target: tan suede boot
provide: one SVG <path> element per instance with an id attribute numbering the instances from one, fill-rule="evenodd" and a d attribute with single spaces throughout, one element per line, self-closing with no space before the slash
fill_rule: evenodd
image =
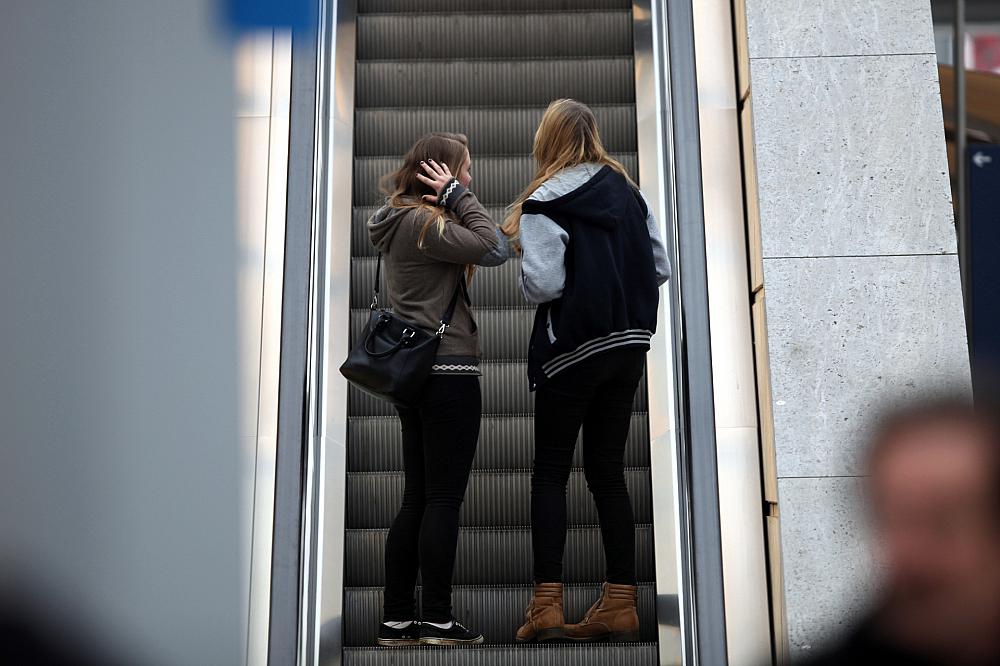
<path id="1" fill-rule="evenodd" d="M 518 630 L 516 636 L 516 642 L 539 642 L 562 639 L 564 635 L 563 590 L 563 583 L 543 583 L 534 585 L 533 596 L 526 609 L 525 616 L 526 621 Z"/>
<path id="2" fill-rule="evenodd" d="M 639 640 L 639 622 L 636 608 L 637 598 L 637 586 L 604 583 L 602 596 L 587 612 L 583 619 L 577 624 L 565 625 L 565 638 L 577 641 L 594 641 L 609 640 L 619 642 Z"/>

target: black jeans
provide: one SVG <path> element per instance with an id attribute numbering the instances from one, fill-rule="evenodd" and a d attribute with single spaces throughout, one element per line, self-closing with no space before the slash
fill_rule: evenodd
<path id="1" fill-rule="evenodd" d="M 401 507 L 388 533 L 385 553 L 386 585 L 384 593 L 384 621 L 405 621 L 417 619 L 414 591 L 419 569 L 422 581 L 422 619 L 431 622 L 447 622 L 452 619 L 451 586 L 458 535 L 459 512 L 465 493 L 479 434 L 481 411 L 480 377 L 468 375 L 431 375 L 418 406 L 398 409 L 402 426 L 405 485 Z"/>
<path id="2" fill-rule="evenodd" d="M 624 453 L 628 435 L 634 396 L 644 368 L 645 350 L 627 348 L 597 354 L 559 373 L 537 388 L 535 403 L 535 456 L 532 480 L 532 534 L 535 583 L 562 582 L 562 564 L 567 528 L 566 490 L 576 441 L 582 425 L 585 477 L 597 507 L 607 565 L 606 581 L 616 584 L 636 585 L 634 519 L 624 475 Z"/>

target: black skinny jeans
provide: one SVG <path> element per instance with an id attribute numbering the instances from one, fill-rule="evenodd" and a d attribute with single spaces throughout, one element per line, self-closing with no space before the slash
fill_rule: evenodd
<path id="1" fill-rule="evenodd" d="M 405 487 L 401 507 L 388 533 L 385 550 L 386 584 L 384 594 L 384 621 L 405 621 L 418 619 L 414 594 L 419 569 L 422 582 L 422 620 L 445 623 L 452 619 L 451 586 L 458 537 L 459 509 L 463 501 L 479 435 L 481 411 L 480 377 L 468 375 L 432 375 L 428 381 L 418 406 L 398 409 L 402 428 Z"/>
<path id="2" fill-rule="evenodd" d="M 627 348 L 597 354 L 567 369 L 548 380 L 537 389 L 535 403 L 535 456 L 532 480 L 532 534 L 535 583 L 562 582 L 562 565 L 567 526 L 566 489 L 578 434 L 582 426 L 585 477 L 597 507 L 607 565 L 606 580 L 615 584 L 636 585 L 634 518 L 624 475 L 624 453 L 628 435 L 634 396 L 644 368 L 645 350 Z"/>

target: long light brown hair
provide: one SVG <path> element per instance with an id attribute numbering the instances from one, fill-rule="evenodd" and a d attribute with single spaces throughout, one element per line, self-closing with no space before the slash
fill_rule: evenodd
<path id="1" fill-rule="evenodd" d="M 380 182 L 380 189 L 387 197 L 389 205 L 394 208 L 411 208 L 423 210 L 425 219 L 417 240 L 418 247 L 422 247 L 428 232 L 435 226 L 438 234 L 443 234 L 446 218 L 446 211 L 441 207 L 433 205 L 423 200 L 424 195 L 437 195 L 435 191 L 416 177 L 417 173 L 426 174 L 419 162 L 433 160 L 439 164 L 446 164 L 456 177 L 468 158 L 468 137 L 459 133 L 433 132 L 420 136 L 407 152 L 399 169 L 383 176 Z M 466 266 L 467 279 L 471 279 L 475 266 Z"/>
<path id="2" fill-rule="evenodd" d="M 573 99 L 559 99 L 552 102 L 545 111 L 534 138 L 533 155 L 537 163 L 537 171 L 532 181 L 509 208 L 502 230 L 508 237 L 516 238 L 519 232 L 522 205 L 536 189 L 562 169 L 585 163 L 594 163 L 608 166 L 625 177 L 627 181 L 635 187 L 634 183 L 621 163 L 611 157 L 602 144 L 595 116 L 588 106 Z"/>

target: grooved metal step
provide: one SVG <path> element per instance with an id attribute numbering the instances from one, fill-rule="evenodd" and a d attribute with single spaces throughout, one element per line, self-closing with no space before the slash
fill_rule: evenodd
<path id="1" fill-rule="evenodd" d="M 473 315 L 478 327 L 483 360 L 495 361 L 506 360 L 513 361 L 523 359 L 527 349 L 535 310 L 531 308 L 510 309 L 474 309 Z M 358 342 L 371 316 L 371 310 L 367 308 L 351 310 L 351 340 L 353 345 Z"/>
<path id="2" fill-rule="evenodd" d="M 381 61 L 361 61 L 357 63 L 356 102 L 357 107 L 420 106 L 520 106 L 547 105 L 551 100 L 562 97 L 573 98 L 589 104 L 635 102 L 634 69 L 632 56 L 577 59 L 467 60 Z"/>
<path id="3" fill-rule="evenodd" d="M 658 648 L 656 643 L 639 643 L 562 645 L 536 644 L 509 646 L 480 646 L 464 648 L 387 648 L 361 647 L 349 648 L 344 651 L 344 666 L 375 666 L 387 664 L 414 666 L 655 666 L 658 662 Z"/>
<path id="4" fill-rule="evenodd" d="M 403 155 L 418 136 L 431 131 L 459 132 L 467 135 L 473 160 L 473 174 L 477 173 L 480 167 L 475 162 L 480 156 L 497 155 L 530 154 L 536 129 L 545 110 L 544 106 L 522 108 L 479 108 L 471 107 L 449 108 L 384 108 L 358 109 L 355 114 L 356 156 L 376 156 Z M 600 127 L 601 137 L 606 149 L 612 152 L 633 152 L 637 151 L 635 110 L 631 105 L 596 105 L 591 107 Z"/>
<path id="5" fill-rule="evenodd" d="M 381 198 L 378 204 L 372 205 L 358 206 L 353 209 L 352 216 L 352 243 L 351 247 L 352 257 L 369 257 L 373 258 L 377 256 L 377 252 L 370 240 L 366 224 L 373 214 L 382 206 Z M 505 214 L 505 206 L 486 206 L 487 211 L 495 223 L 502 224 Z"/>
<path id="6" fill-rule="evenodd" d="M 632 55 L 632 12 L 626 8 L 614 11 L 602 11 L 566 13 L 459 13 L 451 14 L 429 13 L 360 15 L 357 24 L 357 58 L 361 60 L 376 59 L 453 58 L 520 58 L 541 56 L 558 57 Z"/>
<path id="7" fill-rule="evenodd" d="M 484 416 L 481 423 L 480 437 L 473 469 L 530 469 L 534 454 L 534 438 L 533 419 L 529 416 Z M 398 417 L 350 417 L 348 431 L 348 470 L 353 472 L 398 471 L 403 469 L 400 426 Z M 625 466 L 630 467 L 648 467 L 650 463 L 648 419 L 644 412 L 636 412 L 632 417 L 625 454 Z M 573 466 L 582 467 L 582 447 L 578 441 Z"/>
<path id="8" fill-rule="evenodd" d="M 466 12 L 511 11 L 567 11 L 621 9 L 630 9 L 632 5 L 631 0 L 476 0 L 472 3 L 468 0 L 420 0 L 419 4 L 411 0 L 359 0 L 358 9 L 360 14 L 382 12 L 402 12 L 409 13 L 418 9 L 425 12 L 459 11 Z"/>
<path id="9" fill-rule="evenodd" d="M 517 628 L 523 623 L 524 611 L 533 589 L 528 585 L 506 587 L 478 586 L 453 586 L 453 613 L 467 626 L 483 632 L 486 644 L 512 644 Z M 345 641 L 347 646 L 369 646 L 374 644 L 378 625 L 382 614 L 382 588 L 346 588 L 345 594 L 344 620 L 345 624 Z M 568 585 L 564 587 L 564 611 L 567 622 L 577 622 L 600 595 L 600 584 L 585 585 Z M 639 584 L 638 604 L 641 641 L 656 641 L 655 591 L 653 584 Z"/>
<path id="10" fill-rule="evenodd" d="M 537 169 L 531 153 L 535 131 L 547 104 L 557 97 L 572 97 L 592 106 L 606 147 L 636 179 L 638 174 L 631 0 L 359 0 L 355 76 L 353 211 L 351 219 L 351 313 L 338 313 L 355 342 L 368 318 L 376 257 L 364 224 L 384 200 L 377 181 L 400 166 L 400 157 L 418 136 L 430 131 L 462 132 L 469 136 L 474 192 L 497 223 Z M 528 390 L 525 359 L 534 310 L 522 299 L 520 261 L 516 257 L 500 267 L 479 269 L 469 288 L 483 352 L 483 418 L 472 474 L 462 508 L 453 600 L 456 616 L 486 635 L 489 645 L 467 648 L 372 648 L 381 614 L 385 540 L 400 503 L 404 483 L 400 428 L 394 407 L 353 388 L 349 388 L 345 555 L 344 663 L 348 665 L 531 666 L 544 664 L 583 666 L 645 666 L 659 663 L 656 610 L 661 623 L 677 623 L 676 597 L 655 597 L 653 582 L 640 585 L 639 610 L 643 642 L 627 644 L 518 646 L 512 643 L 531 591 L 530 473 L 534 452 L 533 395 Z M 564 573 L 567 622 L 577 621 L 598 596 L 604 575 L 604 559 L 596 511 L 582 468 L 582 447 L 578 441 L 567 491 L 568 531 Z M 646 379 L 637 391 L 625 455 L 626 475 L 636 521 L 637 568 L 641 582 L 655 578 Z"/>
<path id="11" fill-rule="evenodd" d="M 531 181 L 536 169 L 535 160 L 529 156 L 491 156 L 477 157 L 473 155 L 471 188 L 480 201 L 488 205 L 506 205 L 515 200 Z M 381 203 L 386 196 L 379 191 L 379 180 L 399 167 L 399 157 L 356 157 L 354 164 L 354 197 L 355 205 L 363 204 L 374 205 Z M 621 162 L 633 179 L 637 178 L 638 162 L 636 153 L 616 153 L 612 156 Z"/>
<path id="12" fill-rule="evenodd" d="M 464 528 L 460 530 L 453 583 L 459 585 L 492 585 L 532 581 L 532 548 L 530 527 L 515 528 Z M 387 529 L 347 530 L 345 548 L 345 585 L 352 587 L 381 586 L 385 584 L 385 565 L 384 552 Z M 599 526 L 571 528 L 567 534 L 563 574 L 565 583 L 587 583 L 603 580 L 605 576 L 605 561 Z M 636 556 L 637 578 L 642 581 L 650 581 L 656 578 L 651 525 L 636 525 Z"/>
<path id="13" fill-rule="evenodd" d="M 481 364 L 482 375 L 483 415 L 523 415 L 533 413 L 534 409 L 533 393 L 529 392 L 527 380 L 527 362 L 486 362 Z M 389 403 L 365 393 L 351 385 L 349 391 L 348 404 L 349 414 L 353 416 L 391 416 L 397 414 L 395 408 Z M 637 391 L 633 405 L 634 411 L 646 411 L 646 383 L 644 374 Z"/>
<path id="14" fill-rule="evenodd" d="M 530 525 L 530 471 L 475 471 L 471 474 L 465 499 L 460 512 L 460 525 L 472 527 L 501 527 Z M 405 478 L 401 472 L 379 472 L 375 473 L 348 473 L 346 523 L 347 529 L 384 528 L 390 525 L 400 506 Z M 569 526 L 593 525 L 598 523 L 597 512 L 587 487 L 583 471 L 575 468 L 570 474 L 567 490 L 567 518 Z M 625 480 L 629 490 L 636 523 L 652 523 L 651 492 L 647 469 L 625 469 Z"/>

